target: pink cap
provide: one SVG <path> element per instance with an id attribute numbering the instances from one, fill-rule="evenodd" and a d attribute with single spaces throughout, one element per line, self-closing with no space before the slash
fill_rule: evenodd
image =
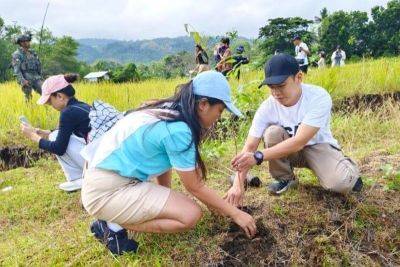
<path id="1" fill-rule="evenodd" d="M 45 80 L 42 86 L 42 93 L 40 98 L 38 99 L 37 104 L 42 105 L 46 103 L 50 97 L 51 94 L 60 90 L 68 86 L 70 84 L 65 80 L 64 75 L 56 75 L 50 77 Z"/>

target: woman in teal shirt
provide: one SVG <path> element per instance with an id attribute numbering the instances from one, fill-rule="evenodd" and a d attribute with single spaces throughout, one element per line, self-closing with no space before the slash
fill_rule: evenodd
<path id="1" fill-rule="evenodd" d="M 205 132 L 218 120 L 225 108 L 240 117 L 240 111 L 232 104 L 229 84 L 223 75 L 214 71 L 208 71 L 200 74 L 188 83 L 181 85 L 178 92 L 171 98 L 156 102 L 129 113 L 99 139 L 86 148 L 84 154 L 88 164 L 82 190 L 82 202 L 88 212 L 99 220 L 92 224 L 91 230 L 100 241 L 104 242 L 113 253 L 120 254 L 124 252 L 137 250 L 137 243 L 127 237 L 126 229 L 138 232 L 173 233 L 187 230 L 194 227 L 202 215 L 200 206 L 184 194 L 171 190 L 171 170 L 175 169 L 187 191 L 213 210 L 231 218 L 242 228 L 249 237 L 254 235 L 256 231 L 254 219 L 248 214 L 227 203 L 203 183 L 206 177 L 206 168 L 199 152 L 200 144 Z M 154 177 L 158 183 L 149 182 Z"/>

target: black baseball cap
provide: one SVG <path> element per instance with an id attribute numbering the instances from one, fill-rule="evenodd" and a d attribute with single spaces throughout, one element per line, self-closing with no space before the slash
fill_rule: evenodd
<path id="1" fill-rule="evenodd" d="M 286 54 L 281 53 L 273 56 L 265 65 L 265 70 L 264 68 L 265 76 L 265 80 L 259 86 L 259 88 L 264 85 L 274 85 L 283 83 L 288 77 L 292 75 L 296 75 L 300 70 L 298 63 L 294 57 Z"/>
<path id="2" fill-rule="evenodd" d="M 297 35 L 293 37 L 292 40 L 293 41 L 297 40 L 301 40 L 301 37 Z"/>

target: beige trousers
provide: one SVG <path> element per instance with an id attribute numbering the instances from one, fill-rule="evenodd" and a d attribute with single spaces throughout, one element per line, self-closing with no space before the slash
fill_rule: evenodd
<path id="1" fill-rule="evenodd" d="M 133 225 L 142 223 L 156 218 L 160 213 L 168 200 L 171 189 L 151 182 L 139 182 L 136 180 L 123 177 L 114 172 L 97 169 L 91 170 L 85 170 L 81 194 L 82 203 L 88 213 L 98 219 L 113 222 L 122 225 Z"/>
<path id="2" fill-rule="evenodd" d="M 305 168 L 312 170 L 319 180 L 322 187 L 328 190 L 341 193 L 346 193 L 350 192 L 360 175 L 359 170 L 355 162 L 343 154 L 341 150 L 327 143 L 323 143 L 304 147 L 301 151 L 284 158 L 269 161 L 269 170 L 272 177 L 277 180 L 288 180 L 295 179 L 294 167 Z M 272 125 L 265 130 L 264 137 L 264 141 L 265 147 L 271 147 L 289 138 L 288 133 L 281 126 Z"/>

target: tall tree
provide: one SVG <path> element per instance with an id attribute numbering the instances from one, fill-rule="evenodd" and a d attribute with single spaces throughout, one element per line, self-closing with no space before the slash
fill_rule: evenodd
<path id="1" fill-rule="evenodd" d="M 372 8 L 371 13 L 373 19 L 373 23 L 371 24 L 372 30 L 372 35 L 370 44 L 371 46 L 371 51 L 374 56 L 389 55 L 394 55 L 400 53 L 400 0 L 393 0 L 388 3 L 386 8 L 379 6 Z"/>
<path id="2" fill-rule="evenodd" d="M 349 57 L 356 55 L 361 56 L 368 53 L 368 46 L 370 29 L 368 21 L 368 15 L 366 12 L 354 11 L 352 12 L 338 11 L 326 16 L 322 20 L 319 31 L 319 44 L 322 49 L 328 52 L 334 51 L 339 44 Z"/>
<path id="3" fill-rule="evenodd" d="M 63 36 L 65 37 L 57 38 L 54 44 L 51 48 L 45 62 L 43 67 L 45 74 L 50 75 L 69 72 L 77 72 L 79 69 L 79 63 L 76 57 L 77 55 L 78 44 L 73 38 L 68 36 Z"/>
<path id="4" fill-rule="evenodd" d="M 314 41 L 315 37 L 311 31 L 309 31 L 309 27 L 312 21 L 298 17 L 294 17 L 290 18 L 281 18 L 269 19 L 267 25 L 259 29 L 259 37 L 261 41 L 259 46 L 263 53 L 263 60 L 266 60 L 268 56 L 273 55 L 276 50 L 287 53 L 292 54 L 294 53 L 294 47 L 292 43 L 293 37 L 297 35 L 301 36 L 302 40 L 309 44 L 310 44 Z"/>
<path id="5" fill-rule="evenodd" d="M 121 83 L 124 82 L 129 82 L 138 81 L 139 79 L 139 73 L 138 73 L 136 65 L 133 63 L 129 63 L 124 66 L 125 67 L 120 67 L 111 72 L 111 78 L 113 82 Z"/>

